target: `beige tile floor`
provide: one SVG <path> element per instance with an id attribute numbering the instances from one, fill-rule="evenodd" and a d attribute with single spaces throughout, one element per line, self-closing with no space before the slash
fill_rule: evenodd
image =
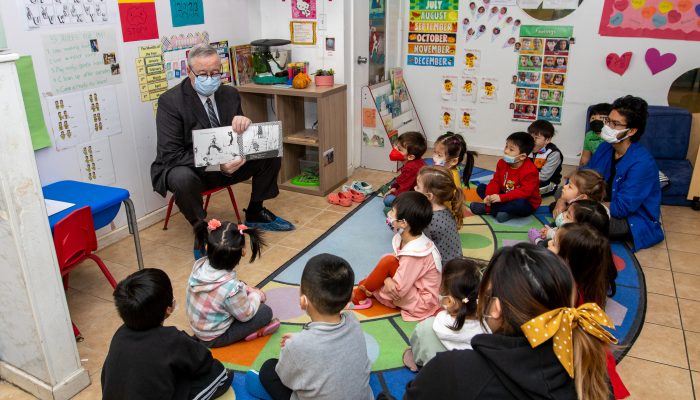
<path id="1" fill-rule="evenodd" d="M 700 261 L 700 235 L 695 227 L 700 226 L 700 213 L 687 208 L 662 206 L 662 213 L 666 240 L 653 248 L 636 253 L 647 279 L 648 305 L 644 327 L 638 339 L 618 368 L 634 399 L 700 399 Z M 72 318 L 86 339 L 77 344 L 81 359 L 93 383 L 74 399 L 100 399 L 100 372 L 112 335 L 121 322 L 114 308 L 111 296 L 112 289 L 97 268 L 87 265 L 71 274 L 67 299 Z M 277 199 L 266 202 L 267 207 L 296 224 L 298 229 L 292 233 L 270 233 L 268 237 L 270 245 L 264 249 L 263 257 L 252 265 L 244 262 L 237 269 L 243 280 L 256 285 L 304 248 L 353 209 L 330 205 L 322 198 L 283 191 Z M 189 224 L 178 214 L 172 218 L 167 232 L 162 230 L 162 223 L 141 230 L 141 238 L 146 267 L 160 267 L 169 274 L 174 286 L 178 303 L 184 305 L 184 289 L 192 264 L 192 238 Z M 132 240 L 128 238 L 98 251 L 118 281 L 137 269 Z M 223 193 L 212 198 L 209 213 L 223 219 L 236 220 L 227 195 Z M 393 174 L 359 168 L 349 180 L 365 180 L 378 187 L 389 180 Z M 32 399 L 30 395 L 4 382 L 0 382 L 0 399 Z M 189 332 L 184 309 L 180 307 L 167 322 Z M 235 185 L 236 200 L 242 207 L 249 202 L 250 184 Z M 481 156 L 476 163 L 479 167 L 494 169 L 497 157 Z"/>

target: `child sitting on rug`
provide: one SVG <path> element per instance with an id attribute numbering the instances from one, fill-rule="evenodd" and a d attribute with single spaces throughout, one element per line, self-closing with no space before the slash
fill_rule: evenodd
<path id="1" fill-rule="evenodd" d="M 191 398 L 210 399 L 220 397 L 230 389 L 233 376 L 233 371 L 227 371 L 221 363 L 213 358 L 210 351 L 184 332 L 172 326 L 164 327 L 163 323 L 173 312 L 176 307 L 171 282 L 166 273 L 159 269 L 147 268 L 132 274 L 117 284 L 113 294 L 115 305 L 124 324 L 118 328 L 112 339 L 101 373 L 102 398 L 108 400 L 156 398 L 160 399 Z"/>
<path id="2" fill-rule="evenodd" d="M 591 106 L 589 120 L 590 131 L 586 132 L 584 140 L 584 144 L 579 163 L 579 167 L 586 165 L 599 146 L 604 141 L 600 135 L 604 125 L 604 119 L 608 117 L 612 109 L 612 105 L 608 103 L 601 103 Z"/>
<path id="3" fill-rule="evenodd" d="M 245 254 L 245 233 L 250 237 L 252 255 L 249 262 L 258 258 L 265 243 L 259 230 L 225 221 L 221 222 L 212 218 L 208 223 L 201 221 L 195 225 L 196 246 L 205 256 L 195 262 L 187 286 L 187 313 L 191 328 L 197 337 L 206 346 L 211 348 L 222 347 L 243 340 L 249 341 L 259 337 L 272 334 L 281 326 L 277 319 L 272 319 L 272 309 L 265 304 L 266 296 L 261 290 L 248 286 L 237 278 L 234 268 Z"/>
<path id="4" fill-rule="evenodd" d="M 431 359 L 439 352 L 445 351 L 471 349 L 471 338 L 480 333 L 491 333 L 482 326 L 476 315 L 477 299 L 481 274 L 478 267 L 474 262 L 464 258 L 456 258 L 445 264 L 442 273 L 442 280 L 440 290 L 441 305 L 444 309 L 435 316 L 418 323 L 410 339 L 411 347 L 407 348 L 403 355 L 404 364 L 412 371 L 416 371 Z"/>
<path id="5" fill-rule="evenodd" d="M 599 173 L 593 170 L 586 169 L 576 171 L 570 176 L 567 184 L 563 186 L 561 197 L 559 201 L 567 207 L 579 200 L 588 199 L 601 202 L 605 196 L 606 186 L 604 179 Z M 529 230 L 528 237 L 532 243 L 536 244 L 553 238 L 557 228 L 564 224 L 566 211 L 560 212 L 556 208 L 553 214 L 554 219 L 554 227 L 546 226 L 540 229 L 533 228 Z M 571 222 L 571 216 L 568 221 Z"/>
<path id="6" fill-rule="evenodd" d="M 477 154 L 476 152 L 468 150 L 466 141 L 461 135 L 449 132 L 438 137 L 435 142 L 433 156 L 434 165 L 439 166 L 443 166 L 449 169 L 452 175 L 457 188 L 461 188 L 463 184 L 469 188 L 469 180 L 471 176 Z M 464 163 L 465 167 L 461 177 L 457 166 Z"/>
<path id="7" fill-rule="evenodd" d="M 269 359 L 262 365 L 258 376 L 253 370 L 246 375 L 246 386 L 251 394 L 261 398 L 284 399 L 370 400 L 374 398 L 369 383 L 371 364 L 367 354 L 364 335 L 357 318 L 353 312 L 342 312 L 350 298 L 354 281 L 354 273 L 346 260 L 332 254 L 319 254 L 308 261 L 302 274 L 300 285 L 300 306 L 309 315 L 311 322 L 306 324 L 301 332 L 284 334 L 280 343 L 281 349 L 279 359 Z"/>
<path id="8" fill-rule="evenodd" d="M 473 214 L 477 215 L 492 214 L 500 224 L 516 217 L 523 217 L 531 215 L 541 204 L 541 198 L 539 188 L 539 173 L 528 155 L 532 152 L 534 145 L 534 138 L 526 132 L 516 132 L 507 137 L 504 152 L 504 157 L 498 161 L 495 173 L 488 185 L 480 184 L 477 188 L 477 194 L 483 199 L 485 203 L 470 202 L 470 209 Z"/>
<path id="9" fill-rule="evenodd" d="M 554 240 L 550 242 L 549 249 L 560 256 L 567 263 L 571 270 L 576 284 L 577 292 L 576 306 L 589 302 L 595 303 L 604 309 L 608 297 L 613 297 L 616 292 L 616 283 L 617 273 L 609 240 L 599 227 L 595 227 L 588 223 L 569 223 L 564 225 L 558 230 Z M 616 371 L 616 363 L 612 354 L 608 349 L 607 354 L 607 368 L 615 399 L 622 399 L 629 396 L 629 392 Z M 593 214 L 592 221 L 600 222 L 603 227 L 610 225 L 606 211 L 600 212 L 603 204 L 597 203 L 600 207 L 595 209 L 599 212 L 587 213 Z M 583 200 L 571 206 L 579 212 L 584 211 L 589 204 L 594 202 Z"/>
<path id="10" fill-rule="evenodd" d="M 367 308 L 372 302 L 366 297 L 371 296 L 384 305 L 391 308 L 400 308 L 402 317 L 405 321 L 418 321 L 434 315 L 440 308 L 438 297 L 440 282 L 441 258 L 436 246 L 423 232 L 433 218 L 432 206 L 425 195 L 417 192 L 407 192 L 397 197 L 386 221 L 398 233 L 392 238 L 393 253 L 383 257 L 368 276 L 359 282 L 358 287 L 353 290 L 352 303 L 359 308 Z"/>
<path id="11" fill-rule="evenodd" d="M 440 252 L 443 265 L 451 260 L 462 256 L 462 246 L 459 233 L 466 208 L 462 189 L 455 186 L 451 174 L 446 168 L 438 166 L 425 166 L 419 172 L 415 190 L 425 195 L 432 205 L 433 215 L 429 225 L 423 232 L 433 242 Z"/>
<path id="12" fill-rule="evenodd" d="M 425 164 L 422 158 L 427 149 L 427 145 L 425 137 L 421 133 L 412 131 L 401 134 L 397 140 L 396 146 L 392 152 L 392 160 L 397 161 L 405 161 L 400 173 L 391 186 L 388 192 L 384 193 L 384 205 L 389 208 L 397 196 L 405 192 L 413 190 L 416 184 L 416 180 L 418 172 Z"/>
<path id="13" fill-rule="evenodd" d="M 534 138 L 534 148 L 529 156 L 532 160 L 539 173 L 539 184 L 541 197 L 554 193 L 561 180 L 561 174 L 563 158 L 560 150 L 551 141 L 555 133 L 554 127 L 549 121 L 543 120 L 535 120 L 528 128 L 528 133 Z"/>

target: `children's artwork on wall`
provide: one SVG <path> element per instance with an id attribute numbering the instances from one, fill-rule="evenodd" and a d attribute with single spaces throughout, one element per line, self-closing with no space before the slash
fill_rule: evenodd
<path id="1" fill-rule="evenodd" d="M 454 132 L 455 121 L 456 115 L 456 109 L 452 107 L 448 107 L 442 106 L 439 117 L 439 131 L 441 134 L 449 131 Z"/>
<path id="2" fill-rule="evenodd" d="M 164 36 L 160 39 L 162 47 L 162 51 L 165 52 L 188 49 L 198 44 L 205 43 L 209 43 L 209 35 L 207 31 L 203 31 L 199 32 L 191 32 L 187 34 L 172 35 L 168 37 Z"/>
<path id="3" fill-rule="evenodd" d="M 363 108 L 362 111 L 362 127 L 365 128 L 376 128 L 376 119 L 377 117 L 375 108 Z"/>
<path id="4" fill-rule="evenodd" d="M 456 44 L 459 1 L 455 0 L 432 1 L 428 0 L 410 0 L 407 65 L 441 67 L 455 67 Z"/>
<path id="5" fill-rule="evenodd" d="M 83 91 L 83 98 L 87 120 L 87 124 L 90 130 L 91 139 L 95 139 L 121 133 L 121 123 L 115 86 L 107 86 L 90 90 Z"/>
<path id="6" fill-rule="evenodd" d="M 468 76 L 460 80 L 460 86 L 459 90 L 460 94 L 460 100 L 469 102 L 474 103 L 476 102 L 478 86 L 478 78 L 475 76 Z"/>
<path id="7" fill-rule="evenodd" d="M 606 58 L 606 65 L 609 70 L 621 76 L 625 73 L 629 66 L 633 53 L 628 51 L 620 55 L 613 53 L 609 53 Z"/>
<path id="8" fill-rule="evenodd" d="M 108 0 L 54 0 L 50 1 L 24 0 L 19 0 L 21 6 L 20 10 L 23 14 L 27 29 L 47 28 L 72 25 L 76 26 L 83 26 L 110 22 L 110 17 L 107 4 Z"/>
<path id="9" fill-rule="evenodd" d="M 453 100 L 455 91 L 455 86 L 457 85 L 458 79 L 456 76 L 450 75 L 443 75 L 441 82 L 441 98 L 444 100 Z"/>
<path id="10" fill-rule="evenodd" d="M 677 60 L 676 54 L 671 53 L 667 53 L 662 55 L 658 49 L 654 48 L 649 48 L 645 54 L 645 61 L 647 65 L 652 73 L 654 75 L 667 69 L 674 65 Z"/>
<path id="11" fill-rule="evenodd" d="M 58 94 L 118 83 L 122 81 L 115 31 L 109 30 L 86 31 L 43 35 L 42 40 L 47 61 L 49 76 L 54 94 Z"/>
<path id="12" fill-rule="evenodd" d="M 457 128 L 458 133 L 468 133 L 474 131 L 477 127 L 477 121 L 475 117 L 476 109 L 474 108 L 463 108 L 465 107 L 459 109 L 458 120 L 458 130 Z"/>
<path id="13" fill-rule="evenodd" d="M 135 61 L 141 101 L 144 102 L 157 100 L 161 94 L 168 90 L 168 86 L 167 75 L 165 70 L 162 49 L 160 45 L 139 47 L 139 56 Z"/>
<path id="14" fill-rule="evenodd" d="M 465 76 L 478 74 L 480 70 L 481 58 L 481 51 L 474 49 L 464 49 L 463 54 L 462 62 L 464 67 L 463 71 L 463 75 Z"/>
<path id="15" fill-rule="evenodd" d="M 196 130 L 192 132 L 195 166 L 198 167 L 223 164 L 238 158 L 243 158 L 247 160 L 269 158 L 282 156 L 282 130 L 281 121 L 251 124 L 242 134 L 235 134 L 229 126 Z"/>
<path id="16" fill-rule="evenodd" d="M 172 23 L 174 27 L 178 27 L 191 25 L 204 24 L 204 19 L 203 0 L 170 0 Z"/>
<path id="17" fill-rule="evenodd" d="M 498 85 L 498 80 L 494 78 L 481 78 L 479 86 L 479 102 L 484 103 L 488 103 L 497 101 Z"/>
<path id="18" fill-rule="evenodd" d="M 155 0 L 141 0 L 137 1 L 131 0 L 117 0 L 118 4 L 123 38 L 123 42 L 139 41 L 153 39 L 158 39 L 158 30 Z"/>
<path id="19" fill-rule="evenodd" d="M 290 36 L 292 44 L 303 45 L 316 45 L 316 22 L 304 21 L 290 21 Z"/>
<path id="20" fill-rule="evenodd" d="M 522 45 L 520 49 L 517 61 L 516 87 L 514 96 L 515 104 L 513 111 L 513 119 L 527 121 L 542 119 L 555 123 L 560 123 L 563 110 L 565 88 L 567 77 L 570 48 L 573 28 L 569 26 L 522 26 L 520 33 Z"/>
<path id="21" fill-rule="evenodd" d="M 604 36 L 637 37 L 700 41 L 700 6 L 697 1 L 687 0 L 670 1 L 666 0 L 626 0 L 622 1 L 604 0 L 603 11 L 599 27 L 599 34 Z"/>
<path id="22" fill-rule="evenodd" d="M 90 137 L 90 130 L 88 126 L 83 94 L 82 92 L 77 92 L 46 97 L 47 108 L 49 111 L 50 125 L 53 133 L 55 148 L 59 150 L 73 147 L 81 143 L 87 142 Z"/>
<path id="23" fill-rule="evenodd" d="M 316 19 L 317 8 L 316 4 L 316 0 L 291 0 L 292 19 Z"/>
<path id="24" fill-rule="evenodd" d="M 79 167 L 83 181 L 103 185 L 110 185 L 116 183 L 115 174 L 109 138 L 104 138 L 93 141 L 84 143 L 78 147 L 77 155 L 78 159 Z"/>
<path id="25" fill-rule="evenodd" d="M 363 145 L 367 146 L 376 147 L 384 147 L 385 142 L 384 135 L 379 135 L 377 129 L 372 129 L 362 128 L 362 135 Z"/>

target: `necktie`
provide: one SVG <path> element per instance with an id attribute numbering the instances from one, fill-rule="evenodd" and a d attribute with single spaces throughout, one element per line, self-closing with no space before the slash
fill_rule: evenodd
<path id="1" fill-rule="evenodd" d="M 218 119 L 216 115 L 216 113 L 213 107 L 213 104 L 210 98 L 207 98 L 206 103 L 207 107 L 207 111 L 210 123 L 212 128 L 220 127 L 221 126 Z"/>

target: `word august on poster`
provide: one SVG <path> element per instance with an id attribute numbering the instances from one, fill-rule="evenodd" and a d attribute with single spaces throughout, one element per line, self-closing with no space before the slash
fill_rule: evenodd
<path id="1" fill-rule="evenodd" d="M 408 65 L 442 67 L 453 67 L 455 62 L 458 10 L 458 0 L 410 0 L 410 15 L 408 39 Z"/>

